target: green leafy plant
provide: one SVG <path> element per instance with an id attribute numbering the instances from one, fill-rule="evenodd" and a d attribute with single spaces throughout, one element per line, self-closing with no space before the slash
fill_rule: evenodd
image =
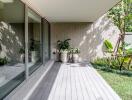
<path id="1" fill-rule="evenodd" d="M 79 54 L 80 53 L 80 49 L 78 48 L 71 48 L 70 52 L 73 54 Z"/>
<path id="2" fill-rule="evenodd" d="M 127 31 L 128 32 L 132 32 L 132 20 L 131 22 L 132 18 L 132 0 L 121 0 L 121 2 L 119 2 L 116 6 L 109 10 L 108 15 L 108 17 L 112 19 L 115 25 L 118 26 L 119 30 L 120 28 L 121 34 L 123 34 Z"/>
<path id="3" fill-rule="evenodd" d="M 132 48 L 128 48 L 130 49 L 127 49 L 126 53 L 129 55 L 132 55 Z"/>
<path id="4" fill-rule="evenodd" d="M 69 50 L 70 46 L 69 41 L 72 39 L 67 39 L 63 41 L 58 40 L 57 43 L 57 49 L 60 51 L 58 52 L 62 51 Z"/>
<path id="5" fill-rule="evenodd" d="M 127 43 L 124 43 L 124 48 L 123 46 L 125 54 L 130 55 L 132 55 L 132 48 L 131 44 Z"/>
<path id="6" fill-rule="evenodd" d="M 19 52 L 20 54 L 24 54 L 25 53 L 25 49 L 24 48 L 20 48 Z"/>
<path id="7" fill-rule="evenodd" d="M 106 58 L 98 58 L 96 59 L 92 62 L 90 62 L 94 65 L 103 66 L 108 66 L 108 62 Z"/>
<path id="8" fill-rule="evenodd" d="M 117 26 L 120 31 L 119 38 L 116 45 L 115 50 L 115 54 L 117 53 L 117 49 L 118 50 L 120 45 L 124 46 L 122 45 L 124 45 L 125 37 L 125 33 L 128 32 L 132 32 L 132 0 L 121 0 L 121 2 L 120 2 L 114 7 L 108 11 L 108 16 L 111 20 L 112 18 L 113 23 Z"/>
<path id="9" fill-rule="evenodd" d="M 112 44 L 109 40 L 105 40 L 104 43 L 105 48 L 106 47 L 107 52 L 112 52 L 113 48 Z"/>
<path id="10" fill-rule="evenodd" d="M 4 58 L 0 58 L 0 66 L 4 65 L 8 63 L 8 60 L 5 56 Z"/>
<path id="11" fill-rule="evenodd" d="M 40 42 L 33 39 L 29 40 L 31 41 L 30 45 L 30 49 L 29 47 L 30 51 L 38 51 Z"/>

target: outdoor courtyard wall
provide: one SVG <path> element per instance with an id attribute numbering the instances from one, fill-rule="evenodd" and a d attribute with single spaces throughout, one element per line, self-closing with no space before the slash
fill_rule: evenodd
<path id="1" fill-rule="evenodd" d="M 113 46 L 115 46 L 119 36 L 120 31 L 118 29 L 113 23 L 110 19 L 108 19 L 106 15 L 101 16 L 99 19 L 92 23 L 88 22 L 69 22 L 51 23 L 51 58 L 55 59 L 55 55 L 52 53 L 56 51 L 56 42 L 59 40 L 64 40 L 69 38 L 71 39 L 70 43 L 72 47 L 75 47 L 80 48 L 81 51 L 80 56 L 80 61 L 90 61 L 96 59 L 97 57 L 101 57 L 105 56 L 103 43 L 105 42 L 103 41 L 107 39 L 112 42 Z"/>
<path id="2" fill-rule="evenodd" d="M 22 23 L 12 23 L 8 24 L 5 22 L 0 22 L 0 57 L 3 57 L 1 58 L 5 57 L 9 60 L 7 61 L 12 61 L 10 62 L 15 63 L 20 60 L 20 54 L 19 52 L 21 48 L 24 48 L 24 24 Z"/>

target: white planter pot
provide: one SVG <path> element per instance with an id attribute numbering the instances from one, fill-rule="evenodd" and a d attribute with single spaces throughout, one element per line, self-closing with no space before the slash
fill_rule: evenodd
<path id="1" fill-rule="evenodd" d="M 78 54 L 73 54 L 73 62 L 76 63 L 78 62 L 79 56 Z"/>
<path id="2" fill-rule="evenodd" d="M 63 51 L 62 53 L 61 51 L 61 60 L 63 63 L 67 63 L 68 59 L 68 52 L 67 51 Z"/>
<path id="3" fill-rule="evenodd" d="M 38 51 L 31 51 L 31 62 L 35 63 L 38 59 Z"/>
<path id="4" fill-rule="evenodd" d="M 24 61 L 24 54 L 21 54 L 20 57 L 20 62 L 23 63 Z"/>

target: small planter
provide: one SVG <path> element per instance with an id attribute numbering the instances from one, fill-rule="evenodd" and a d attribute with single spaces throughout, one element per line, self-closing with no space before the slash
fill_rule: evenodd
<path id="1" fill-rule="evenodd" d="M 23 63 L 24 63 L 25 55 L 25 49 L 24 48 L 20 48 L 19 52 L 20 54 L 20 62 Z"/>
<path id="2" fill-rule="evenodd" d="M 72 60 L 73 63 L 77 63 L 79 61 L 79 57 L 80 49 L 78 48 L 71 48 Z"/>
<path id="3" fill-rule="evenodd" d="M 20 57 L 20 62 L 23 63 L 24 63 L 24 60 L 25 54 L 21 54 Z"/>
<path id="4" fill-rule="evenodd" d="M 61 60 L 63 63 L 67 63 L 68 61 L 68 51 L 61 51 Z"/>
<path id="5" fill-rule="evenodd" d="M 38 57 L 38 51 L 31 51 L 31 62 L 35 63 L 38 59 L 37 55 Z"/>
<path id="6" fill-rule="evenodd" d="M 79 61 L 79 55 L 77 54 L 73 54 L 73 62 L 76 63 Z"/>

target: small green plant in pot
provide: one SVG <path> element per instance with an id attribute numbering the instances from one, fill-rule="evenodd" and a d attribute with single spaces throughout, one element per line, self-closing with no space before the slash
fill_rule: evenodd
<path id="1" fill-rule="evenodd" d="M 39 49 L 39 43 L 40 45 L 39 41 L 31 39 L 30 48 L 29 47 L 31 56 L 31 62 L 35 63 L 38 59 Z"/>
<path id="2" fill-rule="evenodd" d="M 24 62 L 25 53 L 25 49 L 24 48 L 20 48 L 19 52 L 20 56 L 20 62 L 24 63 L 22 62 Z"/>
<path id="3" fill-rule="evenodd" d="M 73 62 L 76 63 L 79 61 L 79 57 L 80 49 L 78 48 L 73 48 L 72 50 L 72 54 Z"/>
<path id="4" fill-rule="evenodd" d="M 58 40 L 57 43 L 57 48 L 59 52 L 60 56 L 59 56 L 61 61 L 64 63 L 66 63 L 68 60 L 68 51 L 70 47 L 69 41 L 71 40 L 69 39 L 67 39 L 63 41 Z"/>

